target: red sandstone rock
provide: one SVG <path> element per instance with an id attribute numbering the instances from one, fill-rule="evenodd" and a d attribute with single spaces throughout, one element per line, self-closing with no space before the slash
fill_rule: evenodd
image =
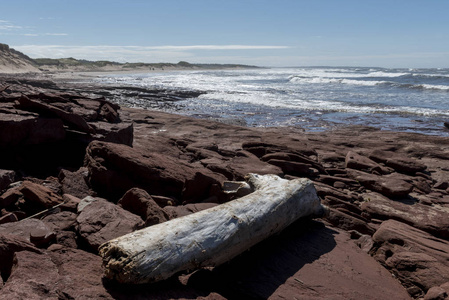
<path id="1" fill-rule="evenodd" d="M 61 170 L 58 176 L 59 181 L 62 187 L 62 194 L 69 194 L 73 196 L 77 197 L 81 199 L 92 194 L 86 181 L 87 181 L 88 172 L 87 168 L 81 168 L 75 172 L 73 172 L 66 170 Z"/>
<path id="2" fill-rule="evenodd" d="M 2 296 L 6 299 L 58 299 L 58 295 L 53 287 L 56 283 L 59 277 L 58 270 L 49 256 L 26 251 L 24 251 L 15 253 L 13 270 L 5 285 L 1 291 Z"/>
<path id="3" fill-rule="evenodd" d="M 55 238 L 55 234 L 52 229 L 48 226 L 43 221 L 35 219 L 26 219 L 17 222 L 9 223 L 4 224 L 0 225 L 0 234 L 7 235 L 13 235 L 21 237 L 27 241 L 31 242 L 37 246 L 44 246 L 46 245 Z"/>
<path id="4" fill-rule="evenodd" d="M 349 178 L 333 176 L 325 175 L 320 175 L 316 180 L 328 185 L 334 186 L 335 188 L 335 183 L 338 182 L 340 182 L 344 184 L 344 186 L 346 186 L 351 187 L 355 189 L 360 187 L 360 184 L 355 180 Z"/>
<path id="5" fill-rule="evenodd" d="M 296 176 L 313 177 L 317 176 L 318 174 L 311 169 L 311 165 L 297 162 L 286 161 L 277 159 L 271 159 L 267 161 L 270 164 L 280 167 L 285 174 Z"/>
<path id="6" fill-rule="evenodd" d="M 97 250 L 101 244 L 112 239 L 126 234 L 143 227 L 143 222 L 140 217 L 125 210 L 118 206 L 103 199 L 97 198 L 92 203 L 87 205 L 81 212 L 76 219 L 77 223 L 77 230 L 81 238 L 83 238 L 93 250 Z"/>
<path id="7" fill-rule="evenodd" d="M 134 214 L 139 216 L 145 221 L 145 225 L 149 226 L 161 223 L 166 221 L 169 219 L 167 214 L 165 212 L 152 198 L 146 191 L 138 188 L 133 188 L 125 193 L 125 195 L 119 200 L 118 205 Z"/>
<path id="8" fill-rule="evenodd" d="M 91 133 L 93 132 L 93 130 L 82 117 L 76 114 L 71 113 L 52 105 L 41 101 L 36 99 L 31 99 L 26 96 L 22 96 L 18 101 L 18 108 L 35 112 L 42 114 L 50 115 L 55 116 L 59 118 L 66 124 L 73 127 L 74 129 L 82 132 Z"/>
<path id="9" fill-rule="evenodd" d="M 190 184 L 186 186 L 186 182 L 193 180 L 198 173 L 202 174 L 202 178 L 207 178 L 208 183 L 215 183 L 219 184 L 226 179 L 222 175 L 213 173 L 208 169 L 201 167 L 194 167 L 168 156 L 162 154 L 139 151 L 124 145 L 101 142 L 92 142 L 87 149 L 86 160 L 86 165 L 89 170 L 89 177 L 91 185 L 99 192 L 108 196 L 112 199 L 119 197 L 133 187 L 139 187 L 152 194 L 182 198 L 183 194 L 198 201 L 208 193 L 208 187 L 202 184 L 201 189 L 197 189 L 195 185 Z"/>
<path id="10" fill-rule="evenodd" d="M 62 198 L 56 194 L 48 188 L 44 186 L 33 183 L 29 181 L 24 181 L 20 187 L 20 192 L 24 195 L 25 201 L 29 201 L 38 206 L 45 208 L 49 208 L 58 204 L 62 203 Z"/>
<path id="11" fill-rule="evenodd" d="M 346 230 L 346 231 L 355 230 L 363 234 L 367 234 L 371 235 L 376 231 L 369 224 L 360 217 L 358 218 L 347 213 L 331 208 L 329 214 L 324 219 L 336 227 Z"/>
<path id="12" fill-rule="evenodd" d="M 320 173 L 326 174 L 326 172 L 322 165 L 306 156 L 298 154 L 291 153 L 285 152 L 276 152 L 278 153 L 273 153 L 267 154 L 260 158 L 263 161 L 268 161 L 272 159 L 280 160 L 285 161 L 290 161 L 307 164 L 316 169 L 320 171 Z"/>
<path id="13" fill-rule="evenodd" d="M 76 249 L 78 246 L 77 242 L 78 238 L 76 233 L 72 231 L 60 231 L 56 233 L 56 243 L 62 246 Z M 56 244 L 52 244 L 55 245 L 57 245 Z M 51 245 L 49 248 L 50 249 Z"/>
<path id="14" fill-rule="evenodd" d="M 439 287 L 433 287 L 429 289 L 424 298 L 424 300 L 442 300 L 447 299 L 448 295 L 446 291 L 443 288 Z"/>
<path id="15" fill-rule="evenodd" d="M 374 252 L 374 257 L 389 268 L 403 283 L 408 289 L 413 297 L 422 296 L 431 288 L 442 284 L 448 281 L 449 277 L 449 242 L 445 240 L 436 238 L 429 234 L 416 228 L 394 220 L 389 220 L 382 223 L 380 227 L 372 237 L 378 248 Z"/>
<path id="16" fill-rule="evenodd" d="M 409 174 L 414 174 L 417 172 L 421 172 L 425 171 L 427 167 L 423 164 L 404 155 L 399 155 L 394 153 L 381 151 L 379 150 L 375 150 L 368 156 L 372 159 L 378 162 L 381 162 L 390 167 L 394 169 L 398 172 Z"/>
<path id="17" fill-rule="evenodd" d="M 325 196 L 325 197 L 321 202 L 324 204 L 329 206 L 333 208 L 343 208 L 356 214 L 360 216 L 362 212 L 362 211 L 359 206 L 350 202 L 348 202 L 332 196 Z"/>
<path id="18" fill-rule="evenodd" d="M 346 156 L 345 163 L 345 168 L 349 168 L 363 171 L 372 172 L 377 172 L 380 174 L 385 174 L 389 172 L 386 170 L 381 166 L 372 160 L 367 157 L 363 156 L 352 151 L 349 151 Z"/>
<path id="19" fill-rule="evenodd" d="M 1 217 L 0 218 L 0 224 L 8 223 L 13 222 L 19 221 L 18 220 L 17 216 L 13 213 L 8 213 L 6 214 Z"/>
<path id="20" fill-rule="evenodd" d="M 107 120 L 110 123 L 116 123 L 120 121 L 119 115 L 116 110 L 107 103 L 104 103 L 101 107 L 100 112 L 100 116 Z"/>
<path id="21" fill-rule="evenodd" d="M 97 140 L 114 143 L 122 144 L 132 146 L 133 142 L 133 123 L 124 123 L 126 122 L 118 123 L 96 122 L 90 122 L 89 125 L 95 130 L 96 134 L 93 136 L 95 140 Z"/>
<path id="22" fill-rule="evenodd" d="M 13 181 L 14 183 L 15 176 L 16 176 L 14 171 L 10 170 L 0 170 L 0 192 L 7 188 Z"/>
<path id="23" fill-rule="evenodd" d="M 4 208 L 7 207 L 16 202 L 23 196 L 21 192 L 20 191 L 20 187 L 16 186 L 9 189 L 4 193 L 0 196 L 0 208 Z"/>
<path id="24" fill-rule="evenodd" d="M 45 143 L 62 141 L 65 137 L 65 130 L 63 126 L 63 122 L 59 119 L 40 118 L 36 115 L 23 113 L 24 114 L 17 114 L 13 111 L 7 114 L 0 112 L 0 147 L 9 147 L 21 145 L 33 145 Z"/>
<path id="25" fill-rule="evenodd" d="M 60 276 L 56 285 L 51 286 L 60 290 L 59 294 L 67 295 L 67 298 L 76 299 L 113 299 L 113 297 L 106 289 L 102 281 L 102 276 L 103 270 L 101 264 L 101 258 L 93 254 L 77 249 L 65 248 L 48 253 L 49 255 L 59 271 Z"/>
<path id="26" fill-rule="evenodd" d="M 383 299 L 387 295 L 393 299 L 411 299 L 404 288 L 381 266 L 371 257 L 356 246 L 349 234 L 341 230 L 323 226 L 318 222 L 298 223 L 294 224 L 272 239 L 265 241 L 233 260 L 228 264 L 217 268 L 212 271 L 194 274 L 189 281 L 207 284 L 214 287 L 224 297 L 232 299 L 366 299 Z"/>
<path id="27" fill-rule="evenodd" d="M 440 237 L 447 238 L 449 237 L 449 212 L 436 208 L 418 203 L 404 203 L 396 201 L 392 201 L 374 193 L 363 195 L 367 202 L 363 203 L 361 207 L 363 211 L 367 213 L 374 218 L 383 220 L 394 219 L 411 225 L 415 227 Z"/>
<path id="28" fill-rule="evenodd" d="M 74 196 L 67 194 L 63 194 L 63 201 L 64 203 L 60 206 L 59 206 L 61 209 L 62 210 L 73 212 L 77 212 L 77 207 L 81 199 L 78 198 Z"/>
<path id="29" fill-rule="evenodd" d="M 178 218 L 184 216 L 203 210 L 213 207 L 217 206 L 217 204 L 215 203 L 191 203 L 193 204 L 189 204 L 178 206 L 167 206 L 162 209 L 167 213 L 167 214 L 170 220 L 171 219 Z"/>
<path id="30" fill-rule="evenodd" d="M 28 251 L 24 251 L 16 253 L 14 270 L 5 285 L 1 291 L 2 295 L 6 299 L 114 299 L 106 290 L 102 283 L 101 278 L 102 271 L 101 266 L 101 260 L 98 256 L 79 250 L 64 248 L 47 254 L 38 254 Z"/>
<path id="31" fill-rule="evenodd" d="M 359 171 L 347 169 L 348 176 L 357 181 L 361 184 L 367 188 L 380 193 L 388 197 L 395 198 L 399 198 L 407 196 L 412 190 L 413 186 L 409 183 L 399 178 L 393 174 L 382 176 L 380 176 Z"/>
<path id="32" fill-rule="evenodd" d="M 57 213 L 48 215 L 42 219 L 48 226 L 48 227 L 54 231 L 57 231 L 68 230 L 73 227 L 74 227 L 76 220 L 77 216 L 75 213 L 67 211 Z"/>
<path id="33" fill-rule="evenodd" d="M 10 274 L 13 263 L 14 252 L 24 251 L 26 250 L 31 251 L 37 253 L 41 253 L 41 251 L 23 237 L 16 235 L 6 234 L 0 233 L 0 273 L 3 278 L 7 278 Z"/>
<path id="34" fill-rule="evenodd" d="M 353 195 L 348 194 L 328 185 L 318 182 L 314 182 L 314 185 L 317 191 L 317 193 L 321 198 L 325 198 L 327 196 L 331 196 L 347 202 L 351 203 L 359 199 Z"/>

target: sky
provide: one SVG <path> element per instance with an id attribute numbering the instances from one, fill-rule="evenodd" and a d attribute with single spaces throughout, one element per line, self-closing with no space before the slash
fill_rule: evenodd
<path id="1" fill-rule="evenodd" d="M 303 66 L 360 66 L 414 68 L 449 68 L 449 0 L 356 0 L 256 0 L 88 0 L 27 0 L 0 0 L 0 43 L 5 43 L 33 58 L 47 57 L 52 58 L 72 57 L 91 60 L 108 60 L 122 62 L 172 62 L 187 61 L 191 63 L 234 63 L 276 67 Z"/>

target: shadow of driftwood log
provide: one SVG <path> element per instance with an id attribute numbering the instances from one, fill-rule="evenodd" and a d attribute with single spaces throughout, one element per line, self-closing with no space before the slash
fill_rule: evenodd
<path id="1" fill-rule="evenodd" d="M 301 219 L 290 226 L 280 234 L 264 241 L 225 265 L 216 268 L 210 271 L 201 269 L 190 277 L 189 284 L 200 287 L 207 284 L 215 291 L 229 299 L 267 299 L 283 284 L 292 276 L 305 265 L 311 263 L 332 250 L 336 245 L 334 238 L 335 231 L 326 227 L 321 222 L 307 219 Z"/>
<path id="2" fill-rule="evenodd" d="M 305 265 L 314 261 L 332 250 L 336 245 L 334 238 L 335 231 L 324 226 L 321 222 L 307 219 L 303 219 L 294 223 L 278 235 L 265 240 L 226 264 L 212 269 L 202 269 L 185 278 L 186 282 L 180 283 L 180 277 L 176 276 L 164 281 L 152 284 L 136 285 L 124 285 L 106 281 L 104 283 L 110 295 L 117 299 L 180 299 L 202 297 L 219 294 L 229 299 L 266 299 L 274 293 L 276 289 Z"/>

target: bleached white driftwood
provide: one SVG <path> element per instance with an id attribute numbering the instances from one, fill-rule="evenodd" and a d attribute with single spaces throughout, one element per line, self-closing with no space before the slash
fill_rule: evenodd
<path id="1" fill-rule="evenodd" d="M 247 181 L 255 191 L 246 196 L 215 207 L 137 231 L 107 242 L 100 246 L 99 251 L 106 269 L 105 276 L 123 283 L 147 283 L 166 279 L 180 271 L 191 270 L 202 267 L 219 265 L 237 256 L 257 243 L 282 230 L 299 218 L 310 215 L 321 216 L 325 213 L 326 209 L 320 202 L 315 189 L 311 181 L 307 179 L 286 180 L 274 175 L 264 175 L 248 174 Z"/>

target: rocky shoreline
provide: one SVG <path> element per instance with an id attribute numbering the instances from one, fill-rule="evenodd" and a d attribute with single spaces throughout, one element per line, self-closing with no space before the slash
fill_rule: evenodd
<path id="1" fill-rule="evenodd" d="M 248 128 L 149 110 L 121 107 L 111 100 L 113 94 L 138 93 L 158 105 L 190 96 L 166 91 L 111 90 L 99 95 L 94 87 L 69 87 L 49 81 L 23 77 L 3 77 L 0 86 L 0 294 L 7 299 L 195 299 L 303 299 L 411 299 L 446 299 L 449 288 L 449 139 L 441 137 L 378 130 L 373 128 L 353 126 L 320 133 L 306 133 L 294 128 Z M 330 214 L 322 219 L 300 220 L 278 235 L 263 242 L 223 266 L 182 274 L 160 283 L 141 286 L 123 286 L 103 279 L 102 262 L 97 250 L 103 242 L 141 228 L 199 211 L 233 199 L 222 190 L 223 181 L 242 180 L 247 173 L 276 174 L 286 178 L 306 177 L 312 180 L 323 203 L 330 207 Z"/>

